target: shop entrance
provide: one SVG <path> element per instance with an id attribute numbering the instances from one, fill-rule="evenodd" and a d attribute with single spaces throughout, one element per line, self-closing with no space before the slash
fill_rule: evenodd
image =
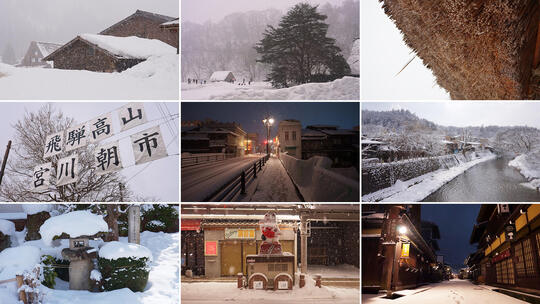
<path id="1" fill-rule="evenodd" d="M 236 276 L 237 273 L 242 272 L 245 276 L 247 273 L 247 266 L 245 262 L 246 256 L 252 254 L 257 254 L 262 241 L 248 240 L 229 240 L 225 241 L 220 241 L 221 263 L 221 276 Z M 290 240 L 280 241 L 283 252 L 289 252 L 294 255 L 294 241 Z"/>

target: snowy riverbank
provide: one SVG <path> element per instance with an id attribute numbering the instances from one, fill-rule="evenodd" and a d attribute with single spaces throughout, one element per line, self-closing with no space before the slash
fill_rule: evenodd
<path id="1" fill-rule="evenodd" d="M 447 169 L 440 169 L 411 179 L 406 181 L 402 181 L 398 180 L 393 186 L 376 191 L 362 196 L 362 201 L 367 202 L 377 202 L 381 201 L 386 202 L 420 201 L 422 200 L 453 179 L 477 164 L 490 160 L 495 159 L 497 156 L 491 153 L 486 153 L 476 158 Z"/>
<path id="2" fill-rule="evenodd" d="M 169 54 L 168 55 L 154 56 L 143 62 L 131 68 L 120 73 L 104 73 L 76 70 L 69 70 L 15 67 L 0 63 L 0 79 L 0 99 L 11 99 L 68 100 L 75 99 L 104 100 L 177 100 L 179 96 L 178 91 L 179 84 L 178 72 L 179 66 L 177 54 Z"/>
<path id="3" fill-rule="evenodd" d="M 508 163 L 508 165 L 515 168 L 526 178 L 527 178 L 528 182 L 520 184 L 526 187 L 536 190 L 540 187 L 540 153 L 533 153 L 527 154 L 522 154 L 516 157 Z"/>
<path id="4" fill-rule="evenodd" d="M 182 83 L 181 90 L 181 95 L 183 100 L 202 100 L 206 99 L 225 100 L 359 100 L 359 78 L 351 77 L 345 77 L 328 83 L 310 83 L 282 89 L 275 89 L 271 87 L 269 83 L 255 83 L 250 86 L 243 86 L 222 82 L 210 83 L 202 85 L 197 85 Z"/>

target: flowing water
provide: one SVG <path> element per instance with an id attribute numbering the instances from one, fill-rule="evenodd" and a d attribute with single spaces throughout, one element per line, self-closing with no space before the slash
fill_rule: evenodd
<path id="1" fill-rule="evenodd" d="M 479 164 L 471 168 L 451 181 L 423 200 L 425 202 L 510 202 L 540 202 L 540 192 L 520 185 L 528 181 L 516 169 L 508 166 L 509 158 L 496 158 Z"/>

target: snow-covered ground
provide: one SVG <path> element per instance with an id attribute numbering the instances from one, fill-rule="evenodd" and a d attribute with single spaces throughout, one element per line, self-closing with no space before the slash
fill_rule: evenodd
<path id="1" fill-rule="evenodd" d="M 227 303 L 231 302 L 238 303 L 256 303 L 260 304 L 281 303 L 316 303 L 333 304 L 337 303 L 352 304 L 357 304 L 360 300 L 360 291 L 356 288 L 342 288 L 323 286 L 321 288 L 315 287 L 313 279 L 306 277 L 306 285 L 303 289 L 298 287 L 298 279 L 292 290 L 280 290 L 276 291 L 270 290 L 238 289 L 236 282 L 205 282 L 181 283 L 181 293 L 182 303 L 186 304 L 193 303 Z"/>
<path id="2" fill-rule="evenodd" d="M 516 157 L 507 164 L 519 170 L 522 175 L 527 178 L 528 182 L 520 184 L 526 187 L 536 190 L 540 187 L 540 152 L 535 152 L 528 154 L 522 154 Z"/>
<path id="3" fill-rule="evenodd" d="M 179 278 L 179 233 L 168 234 L 161 232 L 157 233 L 145 231 L 141 235 L 141 245 L 151 250 L 153 258 L 150 271 L 148 283 L 144 292 L 133 292 L 126 288 L 108 292 L 94 293 L 86 291 L 78 291 L 66 290 L 68 286 L 65 282 L 57 279 L 58 284 L 53 290 L 41 285 L 44 296 L 43 304 L 117 304 L 121 303 L 140 304 L 179 304 L 179 288 L 178 284 Z M 18 245 L 31 246 L 40 250 L 42 254 L 50 254 L 59 258 L 62 248 L 68 247 L 68 240 L 62 240 L 60 247 L 49 247 L 41 240 L 24 242 L 24 231 L 18 233 L 17 241 Z M 0 284 L 0 304 L 18 304 L 15 283 Z M 103 242 L 91 241 L 90 246 L 103 246 Z M 120 242 L 127 243 L 127 238 L 121 237 Z"/>
<path id="4" fill-rule="evenodd" d="M 494 159 L 498 156 L 494 154 L 488 153 L 478 158 L 458 165 L 449 169 L 442 169 L 419 176 L 406 181 L 402 181 L 398 180 L 393 186 L 376 191 L 362 196 L 362 201 L 367 202 L 381 201 L 396 202 L 415 202 L 420 201 L 425 198 L 450 181 L 472 167 L 485 161 Z"/>
<path id="5" fill-rule="evenodd" d="M 436 284 L 431 284 L 417 289 L 399 291 L 395 293 L 403 296 L 396 299 L 385 299 L 385 294 L 362 294 L 362 303 L 367 304 L 382 304 L 386 303 L 411 304 L 429 304 L 433 303 L 444 304 L 493 304 L 497 303 L 512 304 L 527 303 L 517 299 L 495 291 L 490 288 L 480 285 L 475 285 L 466 280 L 459 280 L 455 279 L 450 281 Z"/>
<path id="6" fill-rule="evenodd" d="M 262 82 L 258 82 L 251 85 L 242 86 L 242 85 L 220 82 L 209 83 L 201 85 L 182 83 L 181 88 L 181 95 L 183 100 L 207 100 L 205 99 L 216 100 L 359 100 L 359 93 L 360 83 L 359 78 L 351 77 L 345 77 L 328 83 L 310 83 L 282 89 L 273 89 L 269 83 Z"/>
<path id="7" fill-rule="evenodd" d="M 313 265 L 308 265 L 307 273 L 311 275 L 321 274 L 323 279 L 328 278 L 360 278 L 360 269 L 352 265 L 344 264 L 340 265 L 333 266 Z"/>
<path id="8" fill-rule="evenodd" d="M 245 202 L 298 202 L 302 200 L 299 197 L 292 181 L 278 158 L 274 156 L 272 156 L 263 168 L 263 170 L 259 172 L 257 177 L 247 189 L 247 195 L 241 200 Z"/>
<path id="9" fill-rule="evenodd" d="M 78 100 L 82 99 L 89 100 L 177 100 L 179 96 L 179 71 L 178 55 L 173 54 L 154 56 L 143 62 L 121 73 L 102 73 L 86 71 L 15 67 L 0 63 L 0 99 L 27 100 L 35 99 L 40 100 Z"/>

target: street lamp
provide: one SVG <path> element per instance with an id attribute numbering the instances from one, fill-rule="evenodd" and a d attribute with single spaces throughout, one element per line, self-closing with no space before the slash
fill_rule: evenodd
<path id="1" fill-rule="evenodd" d="M 268 116 L 264 119 L 263 120 L 263 124 L 266 126 L 267 130 L 267 136 L 266 145 L 267 155 L 269 155 L 270 154 L 269 149 L 269 145 L 270 129 L 274 122 L 274 119 Z"/>
<path id="2" fill-rule="evenodd" d="M 402 235 L 406 234 L 407 232 L 407 227 L 403 226 L 398 226 L 398 228 L 397 228 L 399 233 Z"/>

